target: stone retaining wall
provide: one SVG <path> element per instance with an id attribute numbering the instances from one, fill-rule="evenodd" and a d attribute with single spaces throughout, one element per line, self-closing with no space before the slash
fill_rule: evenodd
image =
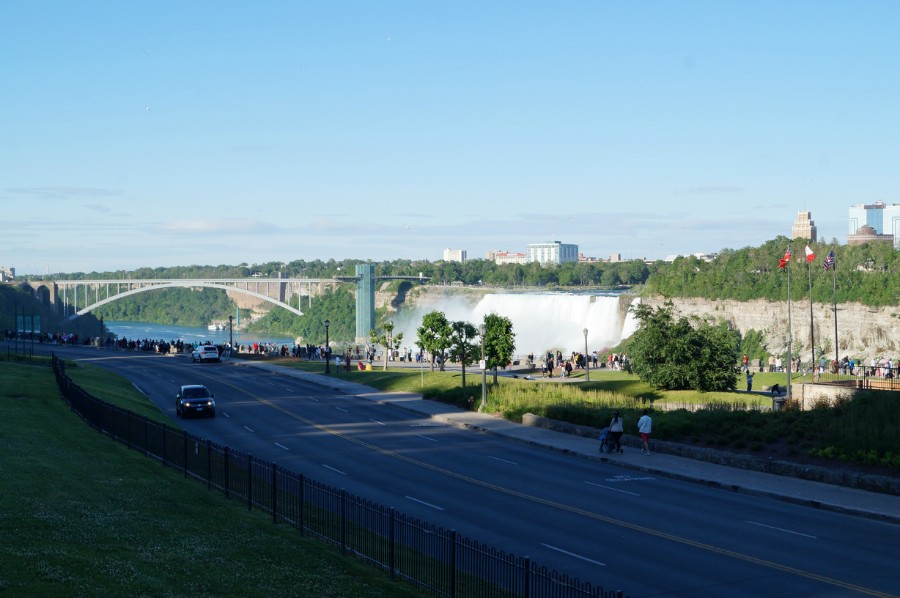
<path id="1" fill-rule="evenodd" d="M 787 476 L 876 492 L 900 495 L 900 478 L 865 474 L 762 458 L 753 456 L 658 440 L 651 440 L 653 451 L 754 471 Z M 522 424 L 595 439 L 599 437 L 599 429 L 587 426 L 582 426 L 526 413 L 523 417 Z M 636 436 L 625 434 L 622 438 L 622 444 L 636 449 L 640 448 L 640 439 Z"/>

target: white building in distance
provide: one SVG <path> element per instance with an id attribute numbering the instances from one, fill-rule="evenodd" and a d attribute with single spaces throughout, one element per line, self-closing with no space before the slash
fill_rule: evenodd
<path id="1" fill-rule="evenodd" d="M 466 250 L 458 249 L 454 249 L 446 248 L 443 252 L 443 260 L 447 262 L 459 262 L 464 263 L 467 258 L 467 254 Z"/>
<path id="2" fill-rule="evenodd" d="M 527 246 L 528 262 L 538 262 L 542 264 L 557 264 L 578 261 L 578 245 L 574 244 L 564 244 L 558 241 L 553 242 L 530 244 Z"/>
<path id="3" fill-rule="evenodd" d="M 487 252 L 485 259 L 493 262 L 498 265 L 511 264 L 523 264 L 527 263 L 527 254 L 520 252 L 511 252 L 505 251 L 494 250 Z"/>
<path id="4" fill-rule="evenodd" d="M 878 238 L 883 239 L 887 236 L 892 236 L 893 248 L 900 248 L 900 204 L 893 204 L 889 205 L 882 202 L 876 202 L 872 204 L 857 204 L 849 208 L 849 221 L 848 242 L 853 238 L 859 236 L 861 229 L 866 226 L 871 227 Z"/>

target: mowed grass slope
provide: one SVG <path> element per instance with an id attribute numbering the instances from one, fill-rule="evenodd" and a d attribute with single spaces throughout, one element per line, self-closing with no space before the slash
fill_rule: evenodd
<path id="1" fill-rule="evenodd" d="M 353 596 L 421 596 L 426 595 L 361 562 L 342 556 L 333 548 L 302 536 L 290 527 L 272 524 L 270 517 L 229 500 L 94 431 L 71 412 L 59 396 L 49 367 L 0 362 L 0 551 L 0 596 Z"/>

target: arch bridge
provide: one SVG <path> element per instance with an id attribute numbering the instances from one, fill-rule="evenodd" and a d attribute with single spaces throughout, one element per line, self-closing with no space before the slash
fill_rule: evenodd
<path id="1" fill-rule="evenodd" d="M 314 294 L 320 294 L 325 287 L 335 288 L 341 281 L 334 279 L 284 278 L 217 278 L 205 279 L 195 278 L 191 279 L 153 279 L 65 280 L 52 282 L 51 302 L 62 306 L 63 311 L 71 321 L 101 306 L 135 294 L 166 288 L 212 288 L 238 293 L 279 306 L 301 317 L 304 313 L 289 303 L 290 298 L 296 294 L 298 307 L 304 294 L 310 303 Z"/>

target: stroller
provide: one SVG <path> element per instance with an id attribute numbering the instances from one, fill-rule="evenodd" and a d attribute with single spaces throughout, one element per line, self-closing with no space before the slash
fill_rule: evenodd
<path id="1" fill-rule="evenodd" d="M 602 453 L 610 453 L 612 449 L 611 444 L 609 440 L 609 436 L 610 428 L 607 426 L 600 431 L 599 438 L 600 443 L 599 452 Z"/>

